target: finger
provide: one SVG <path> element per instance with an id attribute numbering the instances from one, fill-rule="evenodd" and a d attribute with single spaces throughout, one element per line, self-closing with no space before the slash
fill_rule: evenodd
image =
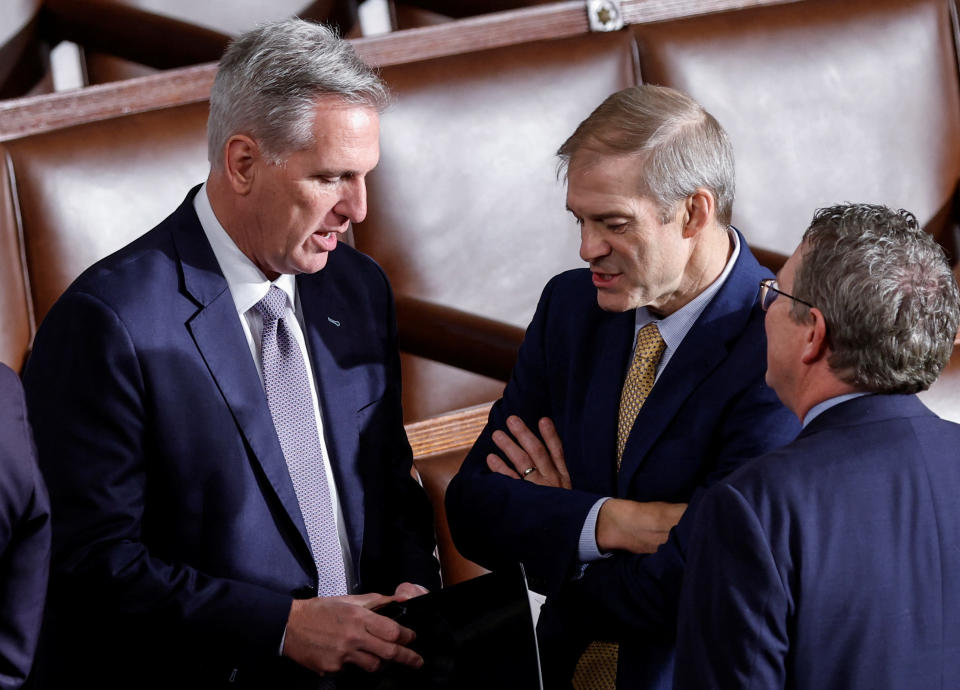
<path id="1" fill-rule="evenodd" d="M 368 636 L 363 640 L 362 649 L 382 659 L 416 667 L 422 666 L 423 661 L 421 657 L 407 646 L 416 638 L 415 633 L 410 629 L 400 625 L 389 619 L 384 620 L 390 625 L 385 625 L 378 621 L 369 621 L 367 627 Z"/>
<path id="2" fill-rule="evenodd" d="M 572 488 L 572 485 L 564 457 L 562 443 L 554 425 L 551 419 L 544 417 L 539 422 L 539 427 L 541 435 L 548 449 L 556 470 L 561 479 L 561 485 L 565 488 Z"/>
<path id="3" fill-rule="evenodd" d="M 395 600 L 394 597 L 378 594 L 380 593 L 370 593 L 366 594 L 350 595 L 343 598 L 349 603 L 357 605 L 367 609 L 374 609 L 385 605 Z"/>
<path id="4" fill-rule="evenodd" d="M 517 479 L 521 479 L 520 475 L 509 466 L 498 456 L 494 454 L 489 454 L 487 457 L 487 464 L 491 471 L 505 475 Z"/>
<path id="5" fill-rule="evenodd" d="M 363 651 L 373 655 L 379 660 L 402 664 L 408 666 L 415 668 L 420 668 L 423 664 L 423 660 L 421 656 L 410 648 L 401 645 L 383 642 L 372 636 L 367 639 L 368 645 Z"/>
<path id="6" fill-rule="evenodd" d="M 492 434 L 492 439 L 497 446 L 504 454 L 510 462 L 517 473 L 522 474 L 524 470 L 535 466 L 532 460 L 523 449 L 519 446 L 505 433 L 498 430 Z"/>
<path id="7" fill-rule="evenodd" d="M 427 589 L 419 585 L 409 582 L 405 582 L 398 585 L 395 591 L 394 596 L 397 601 L 405 601 L 422 595 L 428 593 Z"/>
<path id="8" fill-rule="evenodd" d="M 355 649 L 344 656 L 344 661 L 359 667 L 363 670 L 371 673 L 379 670 L 383 662 L 379 657 L 364 650 L 360 649 Z"/>
<path id="9" fill-rule="evenodd" d="M 546 446 L 523 422 L 518 416 L 510 416 L 507 421 L 508 427 L 520 443 L 530 459 L 534 468 L 538 471 L 536 476 L 532 474 L 528 475 L 522 473 L 522 478 L 541 485 L 558 487 L 563 486 L 562 477 L 558 472 L 554 462 Z"/>
<path id="10" fill-rule="evenodd" d="M 519 417 L 512 415 L 507 420 L 507 425 L 513 435 L 524 451 L 528 455 L 535 466 L 542 471 L 552 469 L 552 463 L 548 453 L 543 443 L 526 425 Z"/>
<path id="11" fill-rule="evenodd" d="M 375 613 L 364 619 L 364 629 L 370 634 L 382 641 L 404 645 L 408 644 L 414 640 L 416 636 L 413 630 L 401 625 L 394 620 L 385 616 Z"/>

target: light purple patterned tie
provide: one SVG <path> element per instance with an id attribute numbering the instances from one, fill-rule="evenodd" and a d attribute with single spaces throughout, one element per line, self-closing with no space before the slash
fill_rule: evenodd
<path id="1" fill-rule="evenodd" d="M 264 384 L 268 404 L 304 520 L 318 574 L 318 596 L 335 596 L 347 593 L 343 554 L 339 541 L 314 410 L 308 376 L 301 351 L 284 317 L 287 300 L 286 292 L 272 285 L 266 296 L 253 307 L 263 316 L 261 355 Z"/>

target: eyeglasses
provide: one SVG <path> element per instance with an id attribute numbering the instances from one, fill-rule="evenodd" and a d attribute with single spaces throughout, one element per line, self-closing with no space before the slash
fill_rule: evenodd
<path id="1" fill-rule="evenodd" d="M 760 288 L 759 299 L 763 311 L 767 311 L 777 298 L 780 295 L 805 305 L 810 308 L 814 308 L 812 304 L 781 291 L 778 286 L 777 279 L 765 279 L 760 281 Z"/>

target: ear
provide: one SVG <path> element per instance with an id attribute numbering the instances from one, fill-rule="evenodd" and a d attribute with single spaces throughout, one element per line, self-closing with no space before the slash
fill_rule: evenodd
<path id="1" fill-rule="evenodd" d="M 239 195 L 245 195 L 250 192 L 254 180 L 258 162 L 262 161 L 262 157 L 256 142 L 247 135 L 235 134 L 227 142 L 224 149 L 224 165 L 226 176 L 233 191 Z"/>
<path id="2" fill-rule="evenodd" d="M 695 236 L 703 229 L 709 226 L 715 214 L 715 198 L 709 190 L 701 187 L 683 201 L 682 229 L 684 238 L 691 238 Z"/>
<path id="3" fill-rule="evenodd" d="M 826 324 L 822 312 L 814 307 L 810 307 L 804 338 L 804 345 L 801 355 L 801 361 L 805 364 L 809 365 L 827 357 L 829 350 L 826 335 Z"/>

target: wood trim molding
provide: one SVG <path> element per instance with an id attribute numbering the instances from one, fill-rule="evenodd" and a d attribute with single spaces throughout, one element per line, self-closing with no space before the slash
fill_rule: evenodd
<path id="1" fill-rule="evenodd" d="M 0 101 L 0 142 L 77 124 L 166 107 L 202 101 L 208 97 L 216 70 L 215 62 L 166 71 L 155 75 L 64 92 Z M 447 23 L 351 40 L 359 55 L 375 68 L 520 43 L 565 37 L 589 32 L 588 21 L 582 0 L 571 0 L 467 18 Z M 756 6 L 784 4 L 803 0 L 622 0 L 621 6 L 625 24 L 642 24 Z"/>
<path id="2" fill-rule="evenodd" d="M 171 70 L 148 76 L 57 93 L 0 101 L 0 142 L 83 123 L 98 121 L 122 115 L 205 101 L 209 96 L 216 70 L 216 64 L 203 65 Z"/>
<path id="3" fill-rule="evenodd" d="M 465 448 L 471 446 L 485 426 L 492 403 L 485 403 L 459 410 L 425 420 L 404 425 L 415 458 L 446 452 L 458 448 Z"/>

